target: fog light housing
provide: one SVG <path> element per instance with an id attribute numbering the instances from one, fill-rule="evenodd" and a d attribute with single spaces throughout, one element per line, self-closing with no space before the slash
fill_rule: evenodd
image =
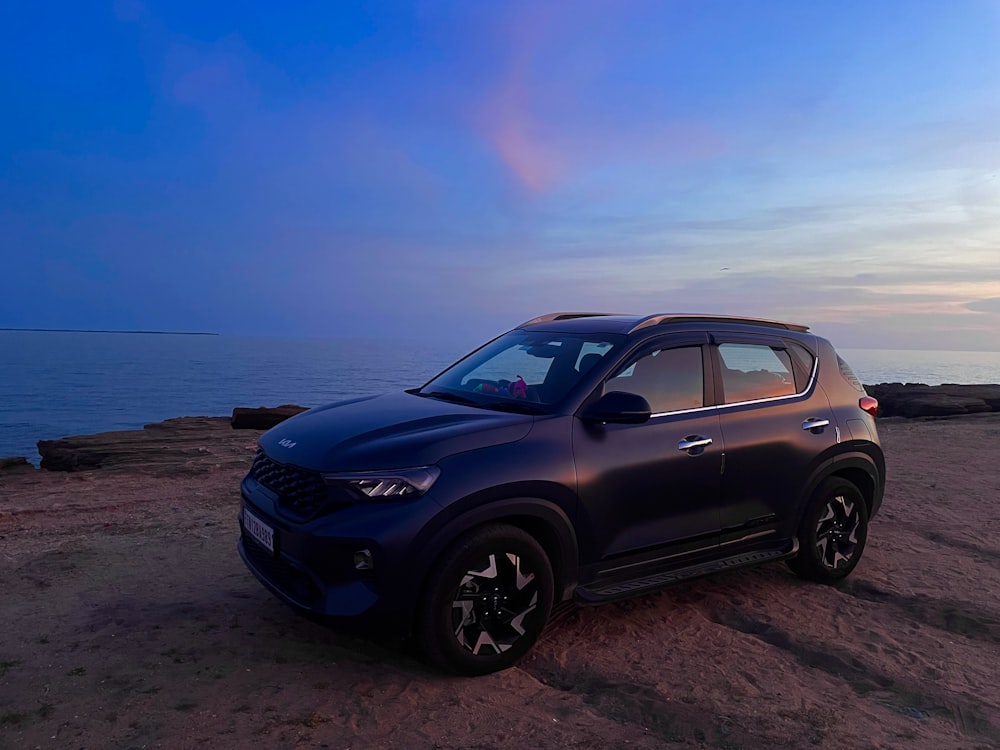
<path id="1" fill-rule="evenodd" d="M 363 549 L 354 552 L 353 558 L 355 570 L 364 571 L 372 570 L 374 566 L 373 556 L 369 549 Z"/>

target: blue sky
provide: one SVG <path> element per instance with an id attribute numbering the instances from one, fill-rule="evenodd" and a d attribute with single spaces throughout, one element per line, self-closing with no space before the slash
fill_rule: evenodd
<path id="1" fill-rule="evenodd" d="M 535 315 L 557 309 L 708 312 L 773 317 L 806 323 L 844 346 L 1000 350 L 1000 4 L 995 0 L 847 2 L 595 2 L 271 3 L 222 4 L 117 2 L 5 4 L 0 22 L 0 327 L 150 328 L 264 335 L 418 337 L 472 343 Z"/>

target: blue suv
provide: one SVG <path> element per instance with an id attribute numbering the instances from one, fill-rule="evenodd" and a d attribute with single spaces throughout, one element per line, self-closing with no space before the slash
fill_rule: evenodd
<path id="1" fill-rule="evenodd" d="M 857 566 L 884 493 L 885 465 L 875 423 L 877 405 L 829 342 L 800 325 L 722 315 L 557 313 L 535 318 L 485 344 L 424 385 L 411 390 L 329 404 L 297 415 L 267 432 L 242 487 L 239 552 L 250 570 L 273 594 L 302 612 L 334 623 L 415 636 L 433 663 L 462 674 L 483 674 L 511 666 L 532 647 L 557 602 L 595 604 L 646 593 L 695 576 L 782 559 L 800 576 L 824 583 L 838 582 Z"/>

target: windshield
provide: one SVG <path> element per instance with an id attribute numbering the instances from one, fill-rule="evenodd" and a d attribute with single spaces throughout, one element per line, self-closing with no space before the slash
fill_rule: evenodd
<path id="1" fill-rule="evenodd" d="M 624 337 L 610 334 L 573 334 L 515 330 L 500 337 L 457 363 L 422 388 L 419 395 L 469 403 L 489 408 L 506 408 L 540 412 L 562 401 L 586 373 L 616 349 Z"/>

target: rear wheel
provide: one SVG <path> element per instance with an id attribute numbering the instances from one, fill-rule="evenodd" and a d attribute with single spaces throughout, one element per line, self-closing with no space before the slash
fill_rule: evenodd
<path id="1" fill-rule="evenodd" d="M 800 549 L 796 557 L 788 560 L 789 567 L 801 577 L 824 583 L 834 583 L 848 576 L 859 562 L 866 543 L 869 517 L 867 507 L 861 493 L 854 484 L 844 479 L 831 478 L 824 481 L 817 489 L 808 505 L 799 530 Z"/>
<path id="2" fill-rule="evenodd" d="M 451 671 L 469 675 L 485 674 L 511 667 L 531 648 L 544 628 L 551 608 L 553 593 L 553 577 L 550 563 L 543 549 L 533 537 L 517 527 L 497 524 L 483 527 L 460 539 L 444 556 L 430 575 L 418 626 L 420 645 L 433 662 Z"/>

